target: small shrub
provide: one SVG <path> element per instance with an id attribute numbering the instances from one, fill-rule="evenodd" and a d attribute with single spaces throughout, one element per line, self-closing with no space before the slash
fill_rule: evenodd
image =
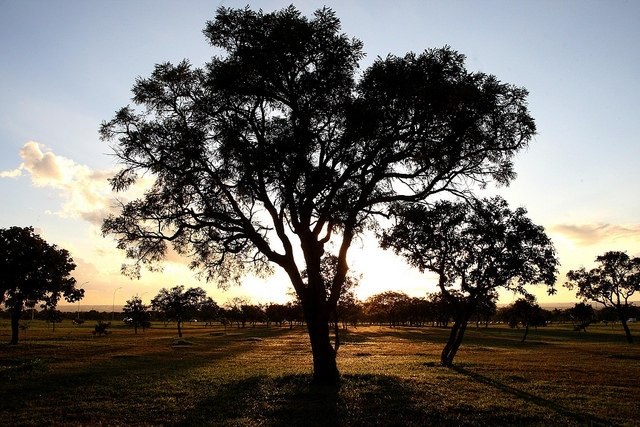
<path id="1" fill-rule="evenodd" d="M 111 323 L 109 322 L 97 321 L 99 322 L 95 325 L 94 330 L 91 334 L 100 336 L 105 335 L 105 336 L 109 333 L 108 329 L 111 325 Z"/>

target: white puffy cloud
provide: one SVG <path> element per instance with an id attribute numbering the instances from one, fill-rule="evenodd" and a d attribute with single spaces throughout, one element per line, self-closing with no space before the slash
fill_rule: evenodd
<path id="1" fill-rule="evenodd" d="M 22 170 L 18 168 L 16 169 L 5 171 L 0 171 L 0 178 L 16 178 L 22 175 Z"/>
<path id="2" fill-rule="evenodd" d="M 85 165 L 81 165 L 66 157 L 57 155 L 50 150 L 44 145 L 34 141 L 29 141 L 21 149 L 19 154 L 22 160 L 21 166 L 11 171 L 3 172 L 3 177 L 11 176 L 28 175 L 31 179 L 32 184 L 37 187 L 56 189 L 63 201 L 61 209 L 54 213 L 64 217 L 80 217 L 94 223 L 98 223 L 107 211 L 112 198 L 111 191 L 107 181 L 108 176 L 113 175 L 112 171 L 96 171 Z"/>
<path id="3" fill-rule="evenodd" d="M 93 224 L 98 225 L 102 223 L 103 218 L 113 211 L 114 202 L 115 198 L 107 179 L 115 174 L 115 170 L 94 170 L 85 165 L 78 164 L 73 160 L 56 154 L 44 145 L 34 141 L 28 141 L 19 152 L 22 162 L 18 168 L 11 170 L 0 172 L 0 178 L 13 178 L 26 175 L 30 177 L 32 184 L 37 187 L 56 190 L 63 202 L 59 210 L 53 210 L 53 214 L 69 218 L 80 218 Z M 128 194 L 139 193 L 145 184 L 143 183 Z"/>

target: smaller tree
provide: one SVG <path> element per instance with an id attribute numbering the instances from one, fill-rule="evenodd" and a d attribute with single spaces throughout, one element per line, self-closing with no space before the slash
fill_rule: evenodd
<path id="1" fill-rule="evenodd" d="M 491 318 L 496 315 L 497 311 L 497 295 L 493 294 L 489 294 L 486 298 L 479 300 L 474 312 L 473 316 L 475 317 L 476 327 L 477 329 L 479 327 L 480 323 L 484 323 L 486 329 L 488 325 Z"/>
<path id="2" fill-rule="evenodd" d="M 206 297 L 200 307 L 198 314 L 205 326 L 212 326 L 214 321 L 219 320 L 221 312 L 220 308 L 216 302 L 210 297 Z"/>
<path id="3" fill-rule="evenodd" d="M 76 281 L 70 274 L 76 267 L 68 251 L 48 243 L 37 234 L 32 227 L 11 227 L 6 229 L 0 229 L 0 297 L 0 303 L 4 303 L 11 314 L 11 324 L 12 332 L 10 344 L 14 345 L 18 343 L 19 321 L 25 307 L 33 308 L 38 302 L 42 302 L 41 307 L 53 311 L 61 297 L 71 303 L 81 300 L 84 295 L 84 290 L 76 287 Z"/>
<path id="4" fill-rule="evenodd" d="M 577 303 L 571 308 L 567 310 L 569 317 L 573 324 L 576 331 L 582 330 L 586 332 L 586 327 L 592 322 L 596 319 L 595 311 L 592 306 L 581 302 L 582 303 Z"/>
<path id="5" fill-rule="evenodd" d="M 55 332 L 56 324 L 62 322 L 63 317 L 60 311 L 53 307 L 49 307 L 44 309 L 43 314 L 45 319 L 51 326 L 53 332 Z"/>
<path id="6" fill-rule="evenodd" d="M 135 335 L 140 326 L 144 330 L 150 326 L 150 314 L 148 311 L 148 306 L 144 304 L 139 296 L 135 296 L 126 302 L 123 308 L 123 313 L 128 320 L 127 323 L 134 327 Z"/>
<path id="7" fill-rule="evenodd" d="M 569 289 L 576 290 L 576 296 L 584 301 L 594 301 L 602 304 L 606 307 L 614 308 L 623 327 L 628 343 L 633 343 L 633 338 L 627 323 L 631 306 L 628 300 L 636 291 L 640 291 L 640 257 L 631 257 L 624 252 L 618 251 L 609 251 L 595 259 L 598 266 L 588 271 L 583 267 L 577 270 L 572 270 L 567 273 L 567 281 L 564 286 Z"/>
<path id="8" fill-rule="evenodd" d="M 406 321 L 406 307 L 411 303 L 411 299 L 405 292 L 388 291 L 387 291 L 370 296 L 364 303 L 365 309 L 370 319 L 378 323 L 387 322 L 390 327 L 394 327 L 398 326 Z"/>
<path id="9" fill-rule="evenodd" d="M 161 289 L 157 295 L 152 299 L 151 304 L 154 310 L 164 314 L 167 318 L 171 318 L 175 320 L 177 324 L 178 336 L 182 339 L 182 325 L 184 321 L 195 315 L 206 299 L 206 293 L 201 287 L 185 289 L 181 284 L 168 290 L 165 288 Z"/>
<path id="10" fill-rule="evenodd" d="M 534 296 L 527 294 L 524 298 L 520 298 L 508 307 L 502 314 L 510 327 L 513 328 L 520 324 L 524 327 L 524 333 L 521 342 L 524 342 L 527 338 L 530 326 L 542 326 L 546 324 L 542 308 L 537 304 Z"/>
<path id="11" fill-rule="evenodd" d="M 383 248 L 391 248 L 404 257 L 408 262 L 422 271 L 430 271 L 436 273 L 439 279 L 438 286 L 442 295 L 454 308 L 454 323 L 446 345 L 441 354 L 442 366 L 451 366 L 455 355 L 462 341 L 470 317 L 481 303 L 490 299 L 500 288 L 526 295 L 525 285 L 545 283 L 550 293 L 554 292 L 554 287 L 558 262 L 552 242 L 541 227 L 532 223 L 523 207 L 512 211 L 503 199 L 497 197 L 490 199 L 457 202 L 441 201 L 428 208 L 420 205 L 398 207 L 395 211 L 398 220 L 395 227 L 381 236 Z"/>

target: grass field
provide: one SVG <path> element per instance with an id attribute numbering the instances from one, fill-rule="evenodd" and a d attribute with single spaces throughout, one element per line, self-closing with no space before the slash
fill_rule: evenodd
<path id="1" fill-rule="evenodd" d="M 32 322 L 18 346 L 0 345 L 0 425 L 283 425 L 640 425 L 640 345 L 626 345 L 620 326 L 591 326 L 587 332 L 574 332 L 568 324 L 532 330 L 526 343 L 520 343 L 521 331 L 499 326 L 478 329 L 470 327 L 452 369 L 440 367 L 438 361 L 448 330 L 437 328 L 392 328 L 372 326 L 353 328 L 347 332 L 337 360 L 343 377 L 339 389 L 315 387 L 310 384 L 311 356 L 304 328 L 229 328 L 225 334 L 221 327 L 187 326 L 182 342 L 176 338 L 176 329 L 159 324 L 141 334 L 116 323 L 107 337 L 93 337 L 91 321 L 78 328 L 65 321 L 52 333 L 44 323 Z M 0 321 L 0 342 L 9 341 L 9 321 Z M 640 340 L 640 329 L 636 323 L 633 331 Z"/>

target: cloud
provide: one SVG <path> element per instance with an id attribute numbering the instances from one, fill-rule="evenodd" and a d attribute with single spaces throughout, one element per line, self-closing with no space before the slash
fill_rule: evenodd
<path id="1" fill-rule="evenodd" d="M 19 168 L 7 171 L 1 171 L 0 174 L 0 178 L 16 178 L 22 176 L 22 170 Z"/>
<path id="2" fill-rule="evenodd" d="M 605 242 L 616 242 L 622 240 L 632 240 L 640 241 L 640 224 L 625 225 L 602 223 L 594 224 L 560 224 L 550 227 L 550 231 L 561 235 L 580 245 L 593 245 Z"/>
<path id="3" fill-rule="evenodd" d="M 114 210 L 114 197 L 107 179 L 115 174 L 115 170 L 94 170 L 87 166 L 79 164 L 71 159 L 56 154 L 42 144 L 34 141 L 29 141 L 21 149 L 19 155 L 23 161 L 17 169 L 0 172 L 0 178 L 13 178 L 25 175 L 30 176 L 33 186 L 57 190 L 63 202 L 61 208 L 50 212 L 56 215 L 69 218 L 80 218 L 95 225 L 100 225 L 105 217 Z M 145 182 L 131 191 L 128 195 L 139 194 Z"/>

